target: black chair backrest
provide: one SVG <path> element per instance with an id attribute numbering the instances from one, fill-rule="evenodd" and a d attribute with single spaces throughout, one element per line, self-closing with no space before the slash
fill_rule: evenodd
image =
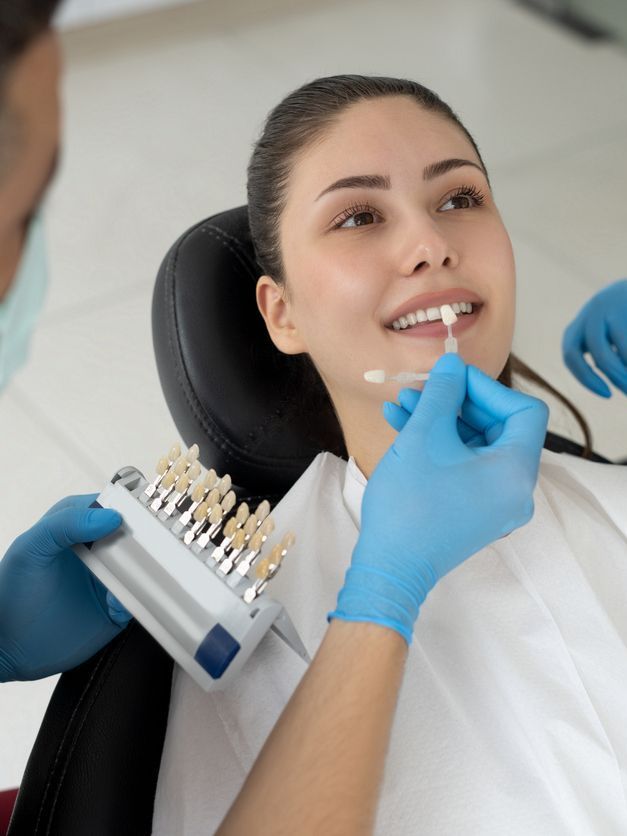
<path id="1" fill-rule="evenodd" d="M 153 301 L 153 342 L 165 398 L 184 441 L 199 444 L 204 463 L 221 473 L 228 472 L 244 497 L 278 499 L 292 486 L 318 452 L 324 449 L 347 456 L 328 396 L 303 358 L 280 355 L 270 340 L 255 304 L 255 282 L 261 272 L 255 261 L 245 206 L 203 220 L 184 233 L 168 252 L 158 274 Z M 172 661 L 135 622 L 91 660 L 61 677 L 45 716 L 26 770 L 8 836 L 140 836 L 151 833 L 152 809 L 168 713 Z M 581 456 L 582 446 L 549 432 L 544 447 Z M 608 461 L 594 453 L 593 460 Z"/>
<path id="2" fill-rule="evenodd" d="M 175 422 L 186 444 L 199 443 L 202 460 L 219 472 L 229 472 L 235 484 L 251 494 L 284 495 L 322 448 L 346 456 L 338 424 L 326 391 L 304 357 L 283 355 L 272 344 L 255 302 L 255 284 L 262 271 L 256 264 L 245 206 L 212 217 L 193 226 L 178 239 L 167 254 L 158 274 L 153 300 L 153 341 L 163 392 Z"/>

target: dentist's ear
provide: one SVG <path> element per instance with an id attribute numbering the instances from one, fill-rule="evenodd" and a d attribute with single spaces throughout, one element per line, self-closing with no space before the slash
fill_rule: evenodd
<path id="1" fill-rule="evenodd" d="M 256 288 L 256 297 L 257 305 L 266 325 L 270 337 L 279 351 L 286 354 L 299 354 L 307 351 L 307 347 L 302 340 L 292 317 L 292 307 L 285 286 L 277 284 L 270 276 L 264 275 L 259 278 Z"/>

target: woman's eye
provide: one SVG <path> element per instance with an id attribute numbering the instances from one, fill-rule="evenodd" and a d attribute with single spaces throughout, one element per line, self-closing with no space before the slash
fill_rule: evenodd
<path id="1" fill-rule="evenodd" d="M 362 226 L 371 225 L 377 222 L 378 214 L 375 209 L 365 206 L 360 206 L 356 207 L 351 207 L 344 211 L 333 223 L 334 228 L 353 228 Z"/>
<path id="2" fill-rule="evenodd" d="M 449 198 L 446 202 L 440 209 L 446 211 L 451 208 L 456 209 L 464 209 L 469 208 L 473 205 L 471 198 L 467 195 L 460 195 L 455 197 Z"/>
<path id="3" fill-rule="evenodd" d="M 469 209 L 483 204 L 485 199 L 483 193 L 478 189 L 473 186 L 471 187 L 461 187 L 455 194 L 451 195 L 439 209 L 439 211 L 449 211 L 452 209 Z"/>

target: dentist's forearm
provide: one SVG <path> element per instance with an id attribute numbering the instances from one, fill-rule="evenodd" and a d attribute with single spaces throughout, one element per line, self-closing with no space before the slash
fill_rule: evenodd
<path id="1" fill-rule="evenodd" d="M 407 652 L 407 644 L 397 632 L 374 624 L 333 620 L 313 661 L 264 746 L 238 797 L 217 832 L 217 836 L 239 836 L 243 833 L 273 836 L 289 835 L 362 836 L 372 832 L 388 743 Z"/>

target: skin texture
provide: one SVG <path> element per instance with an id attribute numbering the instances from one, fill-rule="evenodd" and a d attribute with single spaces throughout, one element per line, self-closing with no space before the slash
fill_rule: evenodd
<path id="1" fill-rule="evenodd" d="M 58 40 L 54 32 L 47 32 L 35 40 L 18 58 L 7 75 L 3 92 L 4 124 L 7 130 L 3 134 L 3 165 L 0 174 L 0 300 L 6 295 L 18 267 L 25 235 L 30 217 L 39 204 L 53 175 L 58 152 L 61 117 L 59 95 L 61 60 Z"/>
<path id="2" fill-rule="evenodd" d="M 345 109 L 322 139 L 301 151 L 292 168 L 280 229 L 286 288 L 277 285 L 271 277 L 262 275 L 257 284 L 257 303 L 275 346 L 287 354 L 308 352 L 324 380 L 339 416 L 348 450 L 368 478 L 396 436 L 381 414 L 382 400 L 394 400 L 400 387 L 394 383 L 375 385 L 363 381 L 363 371 L 371 369 L 428 371 L 443 352 L 442 339 L 410 339 L 384 327 L 400 304 L 421 293 L 460 287 L 475 291 L 483 301 L 482 324 L 459 335 L 459 355 L 494 378 L 501 373 L 511 348 L 515 315 L 515 268 L 511 244 L 484 173 L 469 165 L 425 182 L 422 168 L 445 159 L 460 158 L 480 163 L 471 145 L 459 128 L 442 116 L 426 111 L 408 97 L 394 96 L 360 102 Z M 325 188 L 339 178 L 363 174 L 382 174 L 391 178 L 391 189 L 353 188 L 334 191 L 316 199 Z M 462 186 L 473 186 L 484 195 L 483 205 L 475 205 L 471 198 L 450 199 Z M 331 228 L 352 205 L 359 205 L 361 226 L 349 218 L 340 229 Z"/>

